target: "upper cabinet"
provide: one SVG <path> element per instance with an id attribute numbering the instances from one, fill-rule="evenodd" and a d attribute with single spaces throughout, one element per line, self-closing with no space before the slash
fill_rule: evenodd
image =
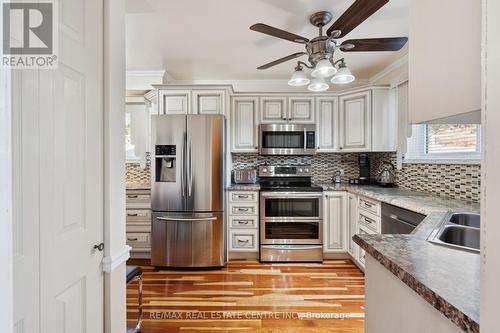
<path id="1" fill-rule="evenodd" d="M 377 88 L 372 90 L 371 94 L 372 116 L 372 152 L 396 151 L 398 144 L 398 120 L 397 97 L 394 90 L 390 90 L 386 88 Z"/>
<path id="2" fill-rule="evenodd" d="M 372 130 L 371 125 L 371 106 L 370 91 L 363 91 L 365 92 L 356 93 L 343 96 L 340 97 L 340 143 L 339 150 L 346 152 L 358 152 L 371 151 L 371 134 Z"/>
<path id="3" fill-rule="evenodd" d="M 288 120 L 288 114 L 286 106 L 287 102 L 286 97 L 264 96 L 260 98 L 260 123 L 286 123 Z"/>
<path id="4" fill-rule="evenodd" d="M 431 122 L 470 122 L 471 118 L 480 113 L 481 101 L 481 1 L 461 0 L 411 0 L 409 15 L 409 123 Z"/>
<path id="5" fill-rule="evenodd" d="M 315 122 L 315 101 L 314 97 L 302 96 L 285 97 L 277 96 L 262 96 L 260 99 L 260 123 L 266 124 L 267 123 L 291 123 L 306 124 Z"/>
<path id="6" fill-rule="evenodd" d="M 316 102 L 318 111 L 317 114 L 317 122 L 316 126 L 317 132 L 317 140 L 318 144 L 317 148 L 317 152 L 335 152 L 339 151 L 339 122 L 338 97 L 319 97 Z"/>
<path id="7" fill-rule="evenodd" d="M 224 91 L 218 90 L 196 90 L 192 92 L 193 104 L 193 111 L 190 113 L 199 114 L 224 114 L 225 106 L 225 95 Z"/>
<path id="8" fill-rule="evenodd" d="M 191 107 L 191 90 L 160 90 L 158 93 L 158 98 L 159 114 L 186 114 L 190 113 Z"/>
<path id="9" fill-rule="evenodd" d="M 258 116 L 258 98 L 252 97 L 232 97 L 231 120 L 231 152 L 258 152 L 257 134 Z"/>
<path id="10" fill-rule="evenodd" d="M 190 90 L 168 89 L 158 89 L 158 98 L 159 114 L 225 114 L 225 102 L 226 98 L 225 91 L 221 90 Z"/>

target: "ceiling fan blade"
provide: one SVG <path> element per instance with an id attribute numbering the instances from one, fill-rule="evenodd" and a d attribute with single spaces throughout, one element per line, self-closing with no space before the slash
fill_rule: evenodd
<path id="1" fill-rule="evenodd" d="M 287 61 L 290 60 L 294 59 L 303 55 L 308 54 L 305 52 L 298 52 L 282 58 L 276 60 L 256 68 L 261 70 L 263 69 L 267 69 L 274 66 Z"/>
<path id="2" fill-rule="evenodd" d="M 340 30 L 341 32 L 340 36 L 337 38 L 341 38 L 345 36 L 379 9 L 389 2 L 389 0 L 357 0 L 328 28 L 327 33 L 328 37 L 331 33 L 336 30 Z"/>
<path id="3" fill-rule="evenodd" d="M 307 43 L 310 39 L 276 28 L 262 23 L 258 23 L 251 26 L 250 29 L 251 30 L 263 33 L 268 35 L 287 40 L 294 42 L 303 44 Z"/>
<path id="4" fill-rule="evenodd" d="M 340 46 L 341 50 L 344 52 L 352 52 L 375 51 L 397 51 L 401 49 L 406 43 L 409 39 L 406 37 L 396 37 L 394 38 L 381 38 L 359 39 L 353 39 L 344 41 Z M 354 47 L 349 47 L 343 48 L 342 45 L 354 45 Z"/>

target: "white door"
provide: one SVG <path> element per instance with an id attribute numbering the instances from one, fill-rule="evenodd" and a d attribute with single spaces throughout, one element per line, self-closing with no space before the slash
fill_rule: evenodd
<path id="1" fill-rule="evenodd" d="M 340 119 L 341 137 L 340 150 L 347 152 L 356 152 L 371 151 L 371 110 L 370 91 L 347 95 L 340 98 Z"/>
<path id="2" fill-rule="evenodd" d="M 103 241 L 103 6 L 100 0 L 75 0 L 70 3 L 59 1 L 59 66 L 56 70 L 17 71 L 14 78 L 15 92 L 13 97 L 15 120 L 15 173 L 16 209 L 14 238 L 15 258 L 15 284 L 14 288 L 15 332 L 70 333 L 103 331 L 103 275 L 101 266 L 102 252 L 94 250 L 93 246 Z"/>

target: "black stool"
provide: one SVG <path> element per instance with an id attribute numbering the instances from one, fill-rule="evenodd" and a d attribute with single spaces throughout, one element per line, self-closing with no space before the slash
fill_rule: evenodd
<path id="1" fill-rule="evenodd" d="M 134 333 L 139 332 L 141 327 L 143 314 L 142 290 L 142 268 L 138 266 L 132 266 L 126 265 L 126 283 L 128 284 L 134 281 L 138 280 L 138 294 L 139 312 L 137 322 L 135 327 L 132 332 Z"/>

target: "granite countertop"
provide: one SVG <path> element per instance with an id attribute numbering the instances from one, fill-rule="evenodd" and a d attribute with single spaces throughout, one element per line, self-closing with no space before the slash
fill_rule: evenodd
<path id="1" fill-rule="evenodd" d="M 127 182 L 126 185 L 126 189 L 135 190 L 143 190 L 141 189 L 147 190 L 151 189 L 151 187 L 150 183 L 143 183 L 131 182 Z"/>
<path id="2" fill-rule="evenodd" d="M 422 193 L 396 188 L 382 188 L 374 186 L 366 186 L 334 185 L 323 185 L 324 190 L 345 190 L 428 215 L 410 235 L 355 235 L 353 238 L 356 243 L 403 282 L 464 331 L 469 332 L 479 333 L 480 285 L 480 254 L 446 247 L 428 242 L 427 239 L 431 232 L 445 219 L 449 212 L 464 211 L 479 213 L 479 207 L 477 203 L 442 198 Z"/>
<path id="3" fill-rule="evenodd" d="M 227 190 L 232 191 L 259 191 L 260 189 L 260 184 L 256 183 L 257 184 L 232 184 L 226 188 Z"/>

